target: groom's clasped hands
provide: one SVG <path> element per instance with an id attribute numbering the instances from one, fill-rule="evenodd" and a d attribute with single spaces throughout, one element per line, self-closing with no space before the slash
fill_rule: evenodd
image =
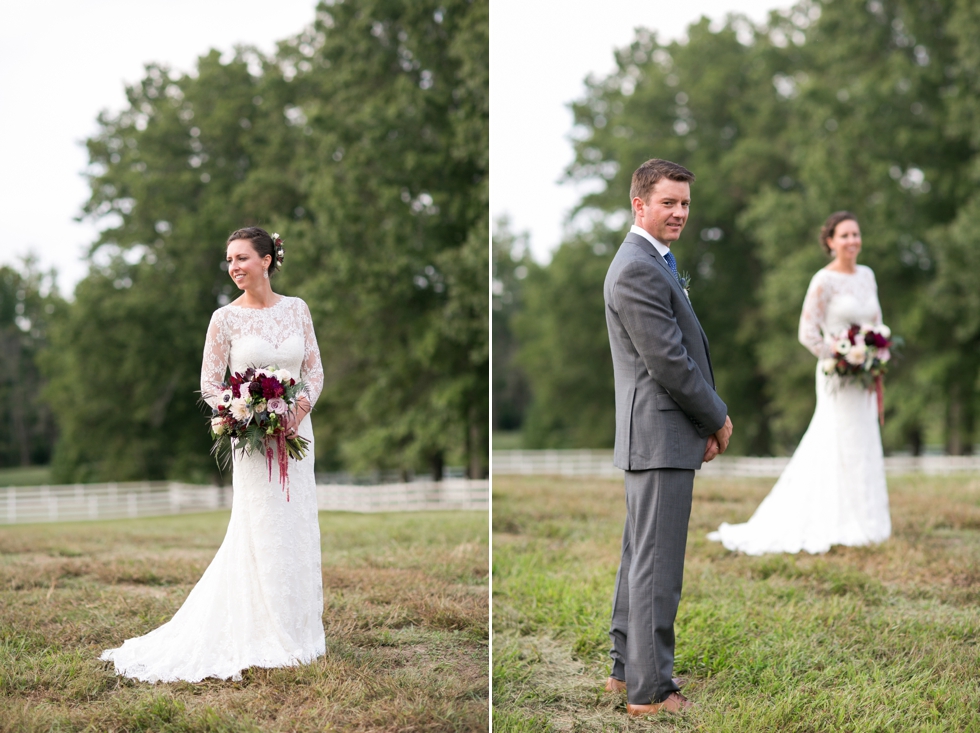
<path id="1" fill-rule="evenodd" d="M 716 432 L 710 436 L 708 438 L 703 459 L 704 462 L 709 462 L 715 458 L 719 454 L 724 453 L 728 446 L 731 435 L 733 431 L 733 426 L 729 416 L 726 416 L 725 424 Z"/>

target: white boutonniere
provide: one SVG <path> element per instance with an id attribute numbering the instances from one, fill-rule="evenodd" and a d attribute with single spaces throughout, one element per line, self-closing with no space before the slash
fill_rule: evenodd
<path id="1" fill-rule="evenodd" d="M 691 300 L 690 296 L 691 278 L 690 274 L 686 271 L 679 274 L 678 277 L 679 282 L 684 291 L 686 296 L 689 301 Z"/>

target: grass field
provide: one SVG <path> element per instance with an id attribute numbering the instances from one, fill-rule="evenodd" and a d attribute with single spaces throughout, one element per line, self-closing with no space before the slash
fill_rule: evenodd
<path id="1" fill-rule="evenodd" d="M 488 729 L 488 548 L 485 512 L 441 512 L 376 515 L 321 513 L 326 655 L 306 667 L 247 671 L 240 682 L 211 681 L 152 685 L 119 678 L 97 656 L 127 638 L 145 633 L 169 619 L 203 572 L 224 536 L 228 512 L 111 522 L 0 527 L 0 731 L 136 731 L 176 733 L 182 731 L 479 731 Z"/>
<path id="2" fill-rule="evenodd" d="M 722 521 L 745 521 L 771 487 L 772 480 L 702 480 L 696 482 L 683 596 L 678 616 L 676 672 L 691 679 L 684 691 L 698 706 L 686 715 L 627 720 L 624 696 L 601 691 L 609 669 L 607 626 L 625 508 L 621 481 L 504 477 L 494 478 L 493 669 L 494 731 L 742 731 L 746 733 L 848 731 L 980 731 L 980 481 L 975 477 L 906 477 L 890 479 L 893 537 L 880 547 L 835 548 L 825 555 L 747 557 L 730 553 L 704 537 Z"/>

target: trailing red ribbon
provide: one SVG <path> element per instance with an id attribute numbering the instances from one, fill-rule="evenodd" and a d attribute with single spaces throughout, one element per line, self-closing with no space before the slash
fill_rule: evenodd
<path id="1" fill-rule="evenodd" d="M 284 432 L 279 432 L 276 436 L 276 446 L 278 453 L 278 459 L 279 477 L 282 490 L 286 492 L 287 503 L 289 500 L 288 473 L 288 467 L 289 455 L 286 444 L 287 440 Z M 274 454 L 273 448 L 267 437 L 266 439 L 266 455 L 270 484 L 272 479 L 272 469 Z"/>
<path id="2" fill-rule="evenodd" d="M 875 388 L 877 399 L 879 420 L 880 426 L 884 426 L 884 394 L 882 377 L 879 374 L 875 379 Z"/>
<path id="3" fill-rule="evenodd" d="M 280 481 L 282 488 L 286 493 L 287 503 L 289 500 L 288 473 L 288 466 L 289 456 L 286 444 L 287 440 L 284 430 L 277 433 L 278 460 Z"/>
<path id="4" fill-rule="evenodd" d="M 288 473 L 288 464 L 289 456 L 286 444 L 287 439 L 284 432 L 282 431 L 276 434 L 276 446 L 278 453 L 278 459 L 279 477 L 282 490 L 286 492 L 287 503 L 289 500 Z M 272 445 L 266 437 L 266 455 L 269 474 L 269 483 L 272 479 L 272 470 L 274 451 Z"/>

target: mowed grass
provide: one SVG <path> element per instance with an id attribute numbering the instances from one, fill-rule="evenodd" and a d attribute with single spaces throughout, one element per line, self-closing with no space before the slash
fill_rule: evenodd
<path id="1" fill-rule="evenodd" d="M 209 680 L 202 683 L 143 684 L 120 678 L 97 656 L 128 638 L 148 632 L 171 618 L 210 562 L 226 531 L 229 512 L 123 521 L 0 527 L 0 731 L 363 731 L 479 731 L 488 729 L 488 516 L 482 512 L 440 512 L 373 515 L 321 513 L 326 655 L 309 665 L 297 668 L 248 670 L 240 682 Z"/>
<path id="2" fill-rule="evenodd" d="M 493 485 L 493 730 L 499 733 L 523 731 L 743 731 L 747 733 L 841 731 L 980 731 L 980 479 L 974 476 L 938 477 L 910 476 L 889 479 L 893 538 L 878 547 L 835 548 L 825 555 L 751 557 L 730 553 L 704 536 L 724 521 L 745 521 L 772 486 L 773 480 L 696 480 L 683 594 L 677 621 L 676 673 L 691 679 L 684 691 L 698 706 L 686 715 L 627 720 L 624 696 L 602 692 L 609 669 L 607 630 L 625 510 L 622 482 L 538 477 L 497 477 Z"/>

